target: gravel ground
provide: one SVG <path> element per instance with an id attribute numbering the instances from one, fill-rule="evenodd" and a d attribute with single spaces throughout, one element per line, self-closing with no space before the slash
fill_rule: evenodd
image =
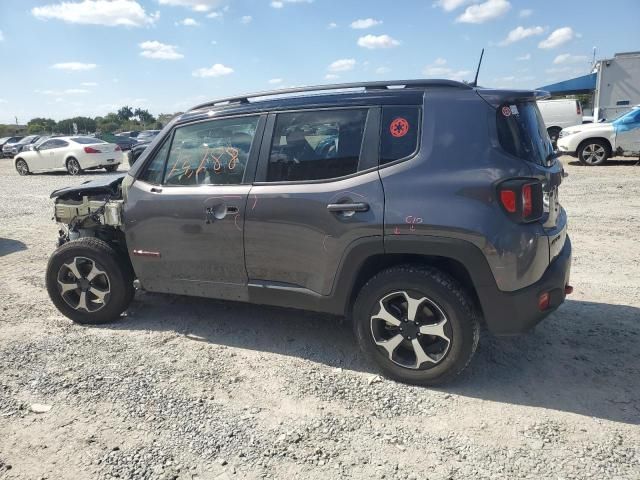
<path id="1" fill-rule="evenodd" d="M 155 478 L 160 479 L 356 478 L 379 479 L 640 479 L 640 264 L 640 167 L 624 161 L 593 169 L 573 165 L 565 158 L 568 176 L 560 194 L 569 215 L 575 258 L 571 277 L 575 290 L 566 304 L 527 336 L 497 339 L 485 334 L 472 364 L 456 383 L 437 389 L 407 386 L 378 377 L 373 367 L 360 360 L 350 329 L 335 318 L 293 311 L 180 297 L 138 293 L 126 319 L 111 325 L 90 328 L 72 325 L 49 302 L 42 277 L 57 234 L 49 194 L 52 189 L 102 175 L 96 172 L 74 180 L 61 173 L 18 177 L 9 160 L 0 160 L 0 478 L 33 479 Z"/>

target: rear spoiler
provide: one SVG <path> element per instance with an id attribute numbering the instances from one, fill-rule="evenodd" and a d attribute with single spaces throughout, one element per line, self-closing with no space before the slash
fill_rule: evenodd
<path id="1" fill-rule="evenodd" d="M 544 100 L 550 98 L 550 93 L 542 90 L 512 90 L 490 89 L 478 88 L 476 91 L 480 97 L 484 99 L 488 104 L 495 108 L 496 108 L 505 103 L 509 104 Z"/>

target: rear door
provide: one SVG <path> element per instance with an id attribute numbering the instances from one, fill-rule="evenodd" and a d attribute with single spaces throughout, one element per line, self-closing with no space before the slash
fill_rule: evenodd
<path id="1" fill-rule="evenodd" d="M 544 199 L 544 207 L 543 226 L 549 238 L 551 260 L 563 249 L 566 232 L 566 215 L 560 204 L 559 193 L 559 188 L 563 178 L 563 168 L 554 151 L 543 120 L 539 110 L 535 102 L 517 102 L 500 105 L 496 110 L 498 139 L 503 149 L 515 156 L 527 161 L 532 171 L 532 176 L 537 178 L 542 182 Z"/>
<path id="2" fill-rule="evenodd" d="M 382 247 L 384 194 L 377 169 L 379 108 L 335 108 L 278 113 L 270 115 L 261 151 L 256 180 L 250 192 L 245 220 L 245 245 L 247 272 L 250 284 L 288 288 L 312 295 L 330 295 L 341 260 L 353 243 L 365 237 Z"/>
<path id="3" fill-rule="evenodd" d="M 127 244 L 135 272 L 145 288 L 151 291 L 240 300 L 247 300 L 247 278 L 244 261 L 243 224 L 245 208 L 266 116 L 247 116 L 201 121 L 178 127 L 151 154 L 141 172 L 127 191 L 124 214 Z"/>

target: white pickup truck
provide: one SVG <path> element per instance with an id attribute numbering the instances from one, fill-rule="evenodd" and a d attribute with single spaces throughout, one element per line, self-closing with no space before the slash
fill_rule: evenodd
<path id="1" fill-rule="evenodd" d="M 640 156 L 640 105 L 636 105 L 628 112 L 609 122 L 579 125 L 565 128 L 561 131 L 557 144 L 559 153 L 577 156 L 580 162 L 585 165 L 600 165 L 607 161 L 611 156 L 621 156 L 636 157 Z"/>

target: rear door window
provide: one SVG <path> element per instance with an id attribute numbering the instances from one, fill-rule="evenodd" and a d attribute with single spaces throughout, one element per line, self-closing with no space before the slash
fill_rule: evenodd
<path id="1" fill-rule="evenodd" d="M 502 148 L 510 154 L 525 160 L 541 165 L 547 165 L 554 157 L 554 151 L 543 120 L 535 101 L 513 104 L 504 104 L 496 109 L 498 139 Z"/>
<path id="2" fill-rule="evenodd" d="M 391 106 L 382 108 L 382 117 L 380 149 L 380 163 L 381 165 L 405 158 L 409 157 L 417 151 L 420 126 L 420 107 Z"/>
<path id="3" fill-rule="evenodd" d="M 336 178 L 357 173 L 368 109 L 341 109 L 285 113 L 277 115 L 269 159 L 267 178 L 268 182 L 318 180 Z"/>

